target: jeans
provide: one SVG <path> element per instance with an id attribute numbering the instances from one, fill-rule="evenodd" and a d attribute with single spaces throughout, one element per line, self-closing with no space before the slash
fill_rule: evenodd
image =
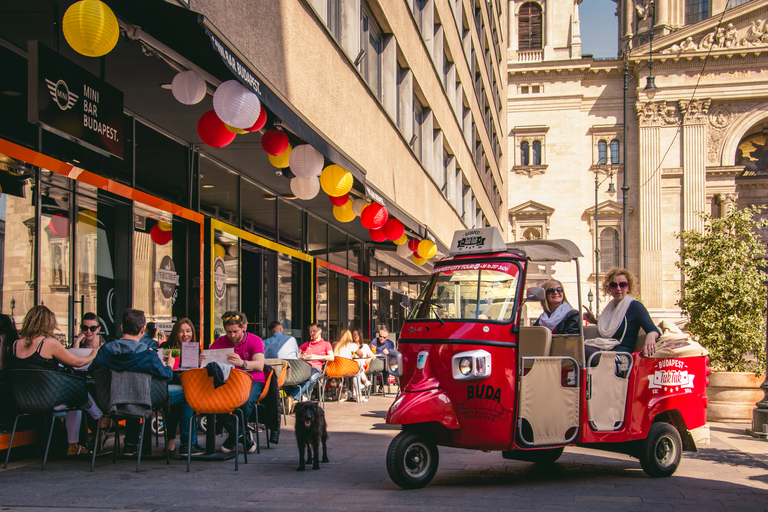
<path id="1" fill-rule="evenodd" d="M 174 440 L 176 436 L 177 425 L 180 425 L 181 433 L 181 444 L 186 447 L 189 437 L 189 423 L 194 413 L 187 403 L 181 385 L 175 384 L 169 384 L 168 390 L 170 401 L 170 407 L 169 414 L 164 423 L 168 440 Z M 197 444 L 197 428 L 193 425 L 192 434 L 192 445 Z"/>
<path id="2" fill-rule="evenodd" d="M 253 381 L 250 395 L 247 401 L 239 408 L 243 413 L 244 420 L 247 422 L 255 406 L 256 401 L 261 394 L 264 388 L 264 383 L 256 381 Z M 235 431 L 235 420 L 234 415 L 228 415 L 221 418 L 222 425 L 226 428 L 230 435 Z M 242 435 L 244 426 L 241 422 L 240 427 L 240 435 Z"/>
<path id="3" fill-rule="evenodd" d="M 75 444 L 79 443 L 80 428 L 82 420 L 82 410 L 67 411 L 65 423 L 67 432 L 68 443 Z M 90 393 L 87 394 L 88 401 L 84 408 L 92 418 L 97 420 L 100 419 L 103 414 L 102 412 L 96 404 Z M 54 408 L 54 410 L 60 410 L 66 407 L 66 405 L 61 405 Z"/>
<path id="4" fill-rule="evenodd" d="M 308 394 L 306 395 L 311 396 L 312 391 L 316 383 L 319 378 L 321 372 L 314 368 L 312 368 L 310 377 L 305 381 L 299 385 L 290 387 L 288 390 L 292 397 L 298 401 L 300 401 L 303 394 Z"/>

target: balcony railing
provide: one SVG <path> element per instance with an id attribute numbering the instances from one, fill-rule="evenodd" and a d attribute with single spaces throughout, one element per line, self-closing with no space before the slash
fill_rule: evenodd
<path id="1" fill-rule="evenodd" d="M 517 52 L 517 62 L 538 62 L 543 60 L 543 50 L 521 50 Z"/>

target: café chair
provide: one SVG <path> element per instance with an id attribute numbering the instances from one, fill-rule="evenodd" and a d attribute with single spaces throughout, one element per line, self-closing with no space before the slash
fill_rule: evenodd
<path id="1" fill-rule="evenodd" d="M 387 380 L 387 392 L 389 392 L 388 374 L 385 380 L 385 361 L 381 358 L 374 358 L 370 363 L 367 371 L 366 372 L 366 376 L 372 381 L 372 385 L 367 390 L 368 398 L 370 398 L 370 393 L 375 392 L 375 388 L 377 387 L 378 380 L 381 379 L 382 390 L 385 383 L 384 381 Z"/>
<path id="2" fill-rule="evenodd" d="M 359 380 L 355 378 L 360 371 L 360 367 L 356 361 L 345 357 L 335 356 L 334 360 L 328 361 L 325 367 L 324 375 L 320 377 L 319 382 L 320 386 L 323 391 L 323 401 L 324 399 L 326 383 L 334 379 L 339 379 L 338 392 L 335 400 L 339 403 L 343 387 L 343 382 L 345 378 L 351 378 L 355 384 L 355 391 L 360 397 Z"/>
<path id="3" fill-rule="evenodd" d="M 43 459 L 42 470 L 46 467 L 55 419 L 66 416 L 69 411 L 80 410 L 88 402 L 85 379 L 81 377 L 61 372 L 46 370 L 20 370 L 9 370 L 9 380 L 11 384 L 13 397 L 20 412 L 15 418 L 5 460 L 4 469 L 7 467 L 19 418 L 26 415 L 45 414 L 51 414 L 51 421 Z"/>
<path id="4" fill-rule="evenodd" d="M 213 377 L 209 376 L 206 368 L 187 370 L 181 373 L 180 378 L 186 401 L 193 411 L 193 415 L 190 419 L 188 445 L 191 446 L 192 428 L 197 416 L 201 414 L 235 414 L 235 431 L 239 433 L 239 426 L 241 422 L 245 427 L 245 419 L 240 408 L 249 398 L 253 380 L 249 373 L 236 369 L 232 369 L 225 383 L 217 388 L 214 387 Z M 239 442 L 235 442 L 235 470 L 238 471 L 239 449 Z M 187 456 L 187 473 L 191 470 L 191 449 Z M 247 463 L 247 451 L 244 449 L 244 462 Z"/>

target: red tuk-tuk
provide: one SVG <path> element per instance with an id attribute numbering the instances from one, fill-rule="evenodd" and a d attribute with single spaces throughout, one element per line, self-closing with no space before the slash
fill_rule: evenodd
<path id="1" fill-rule="evenodd" d="M 395 350 L 387 356 L 388 371 L 400 379 L 400 392 L 387 411 L 387 424 L 402 425 L 402 431 L 390 443 L 386 460 L 389 476 L 402 488 L 420 488 L 432 481 L 438 466 L 438 445 L 488 451 L 502 451 L 504 458 L 540 463 L 555 463 L 567 445 L 595 448 L 637 456 L 645 473 L 653 477 L 671 476 L 679 465 L 682 451 L 697 451 L 690 430 L 705 425 L 707 354 L 696 342 L 660 346 L 652 358 L 643 356 L 639 347 L 633 354 L 605 351 L 585 362 L 584 326 L 580 335 L 554 335 L 545 327 L 521 326 L 521 308 L 526 301 L 544 300 L 544 290 L 536 286 L 525 291 L 526 274 L 545 262 L 575 262 L 579 282 L 578 258 L 582 256 L 576 245 L 566 240 L 539 240 L 505 244 L 496 227 L 456 232 L 449 257 L 437 263 L 419 298 L 413 301 Z M 587 331 L 586 339 L 597 337 Z M 638 347 L 645 341 L 641 334 Z"/>

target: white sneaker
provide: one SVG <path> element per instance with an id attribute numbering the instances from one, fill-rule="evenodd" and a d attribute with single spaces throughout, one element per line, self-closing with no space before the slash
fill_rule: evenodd
<path id="1" fill-rule="evenodd" d="M 309 402 L 310 400 L 307 394 L 305 393 L 306 394 L 302 394 L 300 402 Z"/>

